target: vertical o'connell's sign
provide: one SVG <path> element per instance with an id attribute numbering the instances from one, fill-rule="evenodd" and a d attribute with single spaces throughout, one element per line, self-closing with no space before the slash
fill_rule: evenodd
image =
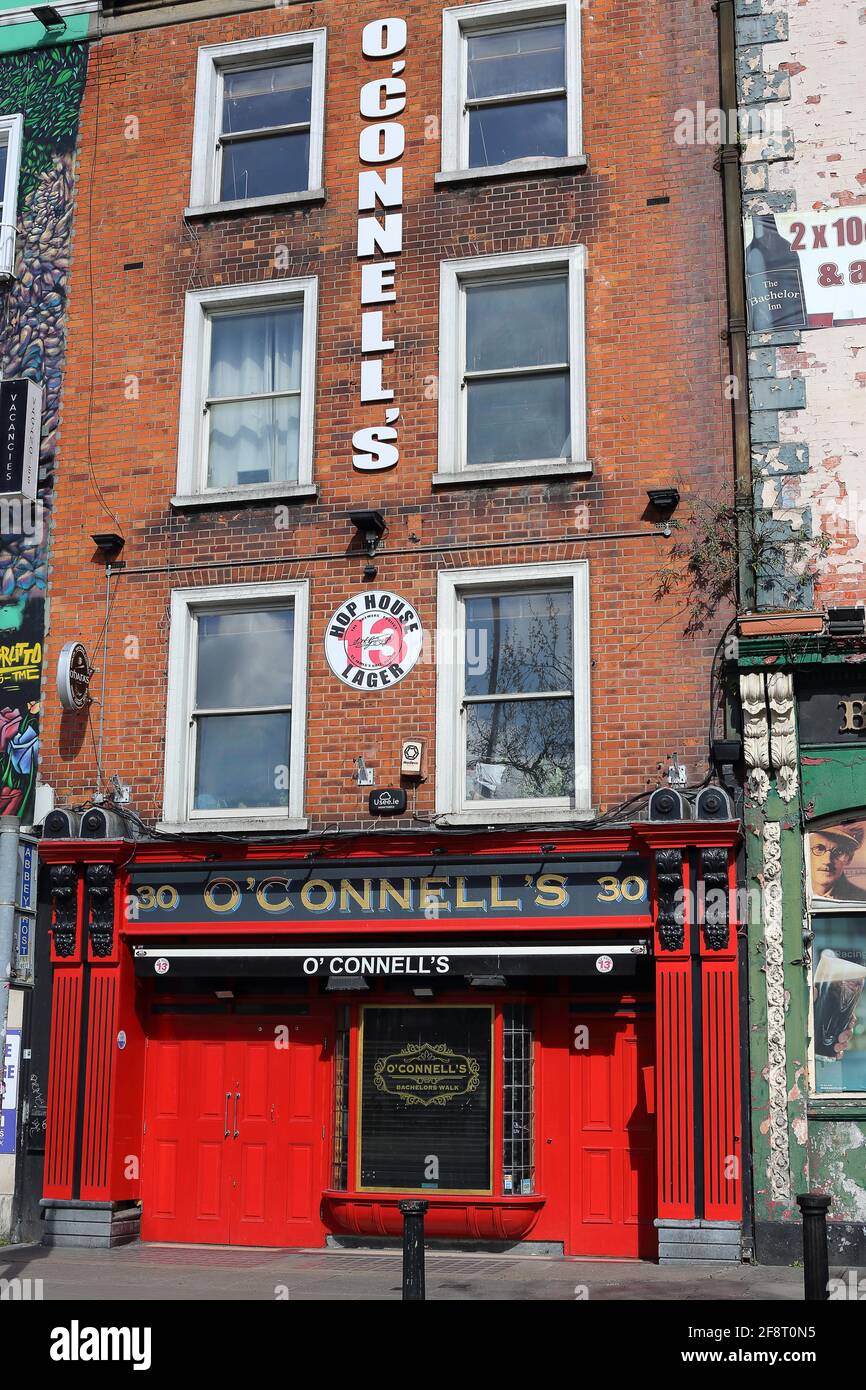
<path id="1" fill-rule="evenodd" d="M 80 712 L 89 702 L 90 667 L 85 647 L 79 642 L 73 641 L 65 644 L 61 650 L 58 660 L 57 675 L 57 689 L 62 709 L 71 712 Z"/>
<path id="2" fill-rule="evenodd" d="M 407 24 L 402 18 L 389 17 L 369 22 L 362 31 L 362 55 L 376 64 L 378 71 L 370 80 L 366 76 L 360 91 L 360 112 L 365 124 L 360 133 L 359 156 L 362 166 L 379 166 L 381 170 L 365 167 L 358 172 L 357 256 L 361 262 L 361 338 L 360 405 L 384 403 L 383 422 L 355 431 L 352 441 L 354 467 L 361 471 L 380 471 L 394 467 L 399 461 L 397 420 L 401 417 L 394 390 L 383 383 L 385 356 L 395 350 L 394 340 L 386 336 L 383 305 L 397 302 L 395 257 L 403 250 L 403 157 L 406 141 L 405 126 L 396 118 L 406 110 L 405 60 L 399 56 L 407 47 Z"/>
<path id="3" fill-rule="evenodd" d="M 377 590 L 356 594 L 337 609 L 328 623 L 325 640 L 326 657 L 333 673 L 347 685 L 366 690 L 381 690 L 402 680 L 416 664 L 422 648 L 423 630 L 417 612 L 400 596 L 389 591 Z"/>

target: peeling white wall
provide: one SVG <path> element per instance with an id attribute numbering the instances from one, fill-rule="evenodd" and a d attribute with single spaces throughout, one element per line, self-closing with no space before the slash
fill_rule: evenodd
<path id="1" fill-rule="evenodd" d="M 813 532 L 830 536 L 830 549 L 819 558 L 816 606 L 866 600 L 866 325 L 803 332 L 801 345 L 778 350 L 777 373 L 802 376 L 806 386 L 806 408 L 780 413 L 780 443 L 805 443 L 809 448 L 810 472 L 789 480 L 786 501 L 790 506 L 811 508 Z M 769 192 L 794 192 L 797 211 L 822 211 L 866 205 L 866 2 L 855 0 L 788 0 L 789 37 L 763 48 L 766 62 L 790 75 L 790 100 L 779 105 L 794 140 L 794 157 L 769 163 Z M 765 1 L 764 10 L 772 12 L 781 7 Z"/>

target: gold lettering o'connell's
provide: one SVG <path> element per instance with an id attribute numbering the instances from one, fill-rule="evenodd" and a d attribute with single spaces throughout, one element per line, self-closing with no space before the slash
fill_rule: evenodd
<path id="1" fill-rule="evenodd" d="M 567 903 L 568 897 L 566 889 L 567 879 L 565 875 L 547 873 L 537 876 L 535 903 L 540 906 L 547 907 L 561 907 Z"/>
<path id="2" fill-rule="evenodd" d="M 263 880 L 257 889 L 256 896 L 257 901 L 262 909 L 267 912 L 272 913 L 283 911 L 291 907 L 291 903 L 287 892 L 289 881 L 283 878 L 276 877 Z M 281 901 L 273 902 L 268 899 L 267 894 L 270 887 L 276 885 L 280 886 L 286 891 Z"/>
<path id="3" fill-rule="evenodd" d="M 224 914 L 234 911 L 241 899 L 241 892 L 234 880 L 227 878 L 219 878 L 210 882 L 204 892 L 204 901 L 207 907 L 215 913 Z M 231 894 L 227 903 L 221 904 L 214 899 L 214 892 L 219 888 L 228 888 Z"/>
<path id="4" fill-rule="evenodd" d="M 313 912 L 320 912 L 332 909 L 336 901 L 336 893 L 332 884 L 326 880 L 318 879 L 313 879 L 305 883 L 301 890 L 301 901 L 304 907 Z M 323 889 L 326 895 L 324 900 L 320 903 L 312 901 L 310 895 L 314 889 Z"/>

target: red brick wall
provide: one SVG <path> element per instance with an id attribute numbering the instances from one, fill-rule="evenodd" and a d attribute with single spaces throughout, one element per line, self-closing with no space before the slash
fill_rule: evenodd
<path id="1" fill-rule="evenodd" d="M 655 578 L 669 551 L 644 518 L 647 486 L 669 484 L 719 495 L 730 479 L 728 403 L 723 399 L 723 248 L 719 182 L 710 146 L 681 147 L 672 138 L 678 107 L 717 103 L 715 21 L 708 4 L 596 0 L 583 10 L 584 136 L 589 172 L 435 189 L 440 144 L 424 134 L 441 110 L 441 4 L 406 0 L 394 9 L 408 20 L 404 251 L 400 260 L 395 352 L 385 368 L 402 406 L 401 463 L 393 471 L 365 476 L 351 466 L 351 432 L 382 415 L 359 407 L 360 265 L 355 255 L 360 83 L 374 74 L 359 50 L 363 24 L 392 12 L 378 3 L 324 1 L 110 37 L 93 48 L 81 127 L 69 342 L 52 543 L 48 672 L 63 642 L 79 636 L 94 659 L 97 698 L 105 670 L 104 771 L 132 784 L 135 808 L 147 818 L 161 814 L 169 598 L 172 587 L 305 576 L 311 579 L 307 810 L 314 824 L 360 821 L 367 797 L 352 781 L 352 758 L 362 752 L 381 784 L 398 783 L 400 739 L 423 735 L 433 771 L 435 669 L 424 662 L 387 694 L 362 695 L 340 684 L 325 665 L 325 621 L 340 602 L 362 587 L 362 556 L 342 556 L 354 535 L 345 515 L 352 505 L 382 507 L 389 527 L 377 581 L 415 603 L 428 630 L 434 628 L 438 569 L 587 557 L 590 563 L 593 706 L 593 803 L 607 808 L 657 782 L 659 764 L 677 750 L 695 781 L 706 772 L 709 664 L 717 633 L 686 640 L 681 599 L 654 600 Z M 423 380 L 437 372 L 439 261 L 451 257 L 580 242 L 587 246 L 588 479 L 434 491 L 438 409 Z M 289 530 L 276 530 L 273 507 L 173 514 L 184 297 L 187 288 L 314 273 L 321 279 L 315 462 L 319 501 L 292 506 Z M 324 207 L 213 220 L 186 232 L 197 47 L 203 44 L 325 25 L 328 31 Z M 86 718 L 60 715 L 51 680 L 44 705 L 42 774 L 63 802 L 79 802 L 95 789 L 99 706 Z M 125 573 L 115 584 L 108 641 L 102 645 L 104 575 L 88 536 L 117 527 L 94 491 L 96 482 L 126 538 Z M 581 505 L 588 507 L 588 536 L 638 531 L 638 537 L 573 541 Z M 433 776 L 418 792 L 418 811 L 433 810 Z M 289 247 L 289 268 L 274 270 L 275 247 Z M 139 377 L 139 399 L 124 399 L 129 374 Z M 127 139 L 130 115 L 138 118 L 138 139 Z"/>

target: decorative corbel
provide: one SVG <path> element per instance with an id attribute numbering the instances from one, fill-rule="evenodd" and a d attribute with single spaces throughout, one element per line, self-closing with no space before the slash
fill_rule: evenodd
<path id="1" fill-rule="evenodd" d="M 744 717 L 744 756 L 747 769 L 747 791 L 751 800 L 763 806 L 769 791 L 770 745 L 764 674 L 760 672 L 750 672 L 740 676 L 740 688 Z"/>
<path id="2" fill-rule="evenodd" d="M 675 848 L 666 848 L 655 852 L 655 861 L 658 896 L 658 929 L 661 947 L 665 950 L 673 951 L 682 949 L 684 942 L 685 926 L 683 882 L 683 861 L 682 850 Z"/>
<path id="3" fill-rule="evenodd" d="M 770 747 L 772 764 L 780 797 L 787 803 L 796 795 L 798 787 L 797 747 L 793 677 L 791 673 L 775 672 L 767 677 L 767 693 L 770 715 Z"/>
<path id="4" fill-rule="evenodd" d="M 703 929 L 705 942 L 708 950 L 719 951 L 727 948 L 730 934 L 729 907 L 728 851 L 724 848 L 713 847 L 702 850 L 701 857 L 703 880 Z"/>
<path id="5" fill-rule="evenodd" d="M 114 891 L 115 879 L 114 868 L 109 864 L 92 864 L 87 867 L 85 876 L 90 902 L 90 915 L 89 932 L 93 955 L 97 957 L 106 957 L 112 955 L 114 928 Z"/>
<path id="6" fill-rule="evenodd" d="M 76 947 L 77 905 L 77 876 L 74 866 L 67 864 L 56 864 L 49 867 L 49 891 L 53 912 L 52 929 L 56 956 L 67 958 L 74 955 Z"/>

